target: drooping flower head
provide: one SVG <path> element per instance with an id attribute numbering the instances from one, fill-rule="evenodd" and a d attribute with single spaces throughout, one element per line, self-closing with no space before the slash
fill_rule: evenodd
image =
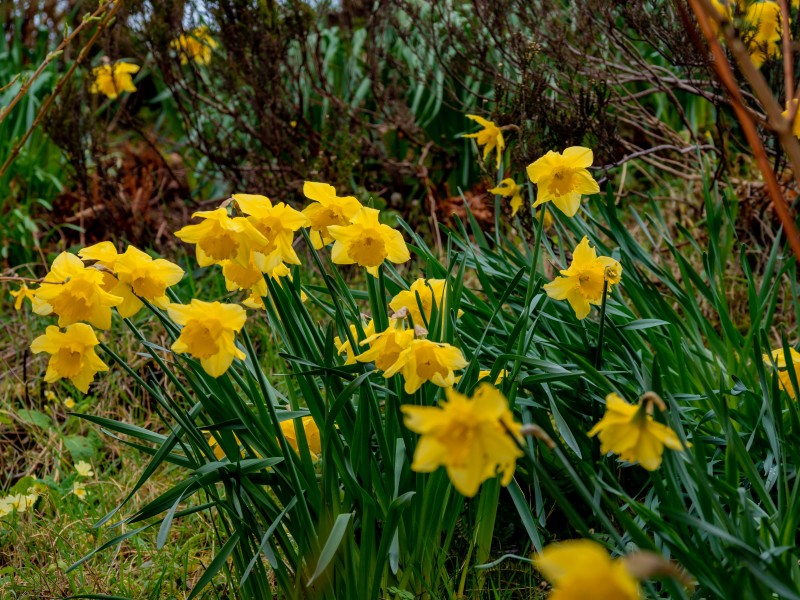
<path id="1" fill-rule="evenodd" d="M 583 319 L 589 314 L 591 305 L 600 305 L 603 300 L 604 282 L 608 284 L 607 293 L 611 292 L 612 286 L 620 282 L 622 269 L 620 263 L 613 258 L 602 256 L 597 256 L 596 249 L 589 245 L 588 237 L 584 237 L 573 252 L 573 259 L 568 269 L 560 271 L 561 275 L 551 282 L 543 286 L 549 297 L 558 300 L 567 300 L 575 312 L 578 319 Z"/>
<path id="2" fill-rule="evenodd" d="M 415 325 L 426 326 L 430 321 L 434 303 L 441 314 L 444 309 L 443 304 L 446 287 L 446 282 L 442 279 L 424 279 L 420 278 L 411 284 L 410 289 L 399 292 L 390 302 L 389 306 L 396 313 L 403 314 L 403 308 L 405 313 L 411 317 Z"/>
<path id="3" fill-rule="evenodd" d="M 640 600 L 641 594 L 638 582 L 628 571 L 624 562 L 620 560 L 612 560 L 607 551 L 599 544 L 590 540 L 571 540 L 549 545 L 534 559 L 534 566 L 553 584 L 553 590 L 548 596 L 548 600 Z"/>
<path id="4" fill-rule="evenodd" d="M 174 352 L 189 354 L 200 361 L 204 370 L 213 377 L 218 377 L 225 373 L 235 358 L 244 359 L 245 355 L 234 343 L 235 334 L 241 330 L 246 320 L 246 312 L 241 306 L 216 302 L 206 302 L 194 299 L 188 305 L 170 304 L 167 310 L 170 317 L 175 323 L 183 326 L 180 335 L 171 347 Z"/>
<path id="5" fill-rule="evenodd" d="M 386 260 L 398 264 L 410 260 L 410 253 L 400 232 L 393 229 L 387 225 L 379 223 L 379 210 L 363 207 L 352 217 L 349 225 L 330 225 L 327 230 L 335 242 L 331 252 L 331 259 L 336 264 L 357 264 L 366 268 L 369 274 L 378 277 L 378 267 Z"/>
<path id="6" fill-rule="evenodd" d="M 492 150 L 496 150 L 496 169 L 499 170 L 505 146 L 505 142 L 501 129 L 493 122 L 477 115 L 467 114 L 466 117 L 478 123 L 483 129 L 478 132 L 470 134 L 464 134 L 463 137 L 468 138 L 475 138 L 478 146 L 483 146 L 483 160 L 485 161 Z"/>
<path id="7" fill-rule="evenodd" d="M 303 193 L 306 197 L 313 201 L 303 209 L 303 213 L 307 218 L 310 224 L 310 238 L 315 249 L 319 249 L 333 241 L 333 237 L 329 233 L 327 228 L 331 225 L 340 225 L 345 226 L 349 224 L 351 219 L 362 207 L 361 203 L 353 196 L 340 197 L 336 195 L 335 188 L 329 184 L 304 181 Z"/>
<path id="8" fill-rule="evenodd" d="M 92 328 L 84 323 L 75 323 L 67 327 L 63 332 L 57 326 L 48 326 L 45 333 L 34 339 L 31 345 L 31 352 L 36 353 L 46 352 L 51 355 L 45 376 L 45 381 L 51 383 L 63 378 L 68 379 L 82 392 L 87 394 L 89 386 L 97 372 L 107 371 L 109 367 L 104 363 L 96 353 L 95 348 L 99 342 Z"/>
<path id="9" fill-rule="evenodd" d="M 85 320 L 95 327 L 102 329 L 111 328 L 111 307 L 122 304 L 122 298 L 111 294 L 104 289 L 104 276 L 99 270 L 86 267 L 79 257 L 63 251 L 56 258 L 47 274 L 35 292 L 36 301 L 33 307 L 34 312 L 41 315 L 56 314 L 59 318 L 59 326 L 64 327 Z"/>
<path id="10" fill-rule="evenodd" d="M 132 246 L 128 246 L 125 252 L 118 256 L 113 269 L 120 283 L 129 286 L 138 301 L 139 308 L 143 305 L 139 298 L 145 299 L 159 308 L 166 308 L 169 303 L 166 293 L 167 288 L 178 283 L 182 279 L 184 272 L 180 267 L 173 263 L 164 259 L 154 259 L 144 252 Z"/>
<path id="11" fill-rule="evenodd" d="M 797 397 L 791 379 L 790 371 L 794 371 L 798 383 L 800 386 L 800 371 L 797 370 L 800 368 L 800 354 L 793 348 L 789 348 L 790 354 L 791 364 L 787 364 L 786 357 L 783 348 L 774 349 L 770 354 L 764 354 L 762 358 L 765 364 L 770 365 L 774 362 L 775 365 L 778 370 L 779 387 L 786 392 L 793 400 Z"/>
<path id="12" fill-rule="evenodd" d="M 199 266 L 204 267 L 227 260 L 235 260 L 246 264 L 249 258 L 250 249 L 256 247 L 262 247 L 267 244 L 267 239 L 244 217 L 230 217 L 225 208 L 220 207 L 212 211 L 205 211 L 195 212 L 191 217 L 203 219 L 201 223 L 188 225 L 175 232 L 175 236 L 187 243 L 196 244 L 196 256 Z"/>
<path id="13" fill-rule="evenodd" d="M 401 407 L 406 427 L 420 435 L 412 463 L 412 470 L 419 472 L 431 472 L 443 465 L 453 485 L 464 496 L 473 497 L 483 482 L 498 475 L 503 486 L 508 485 L 513 476 L 517 459 L 523 455 L 514 438 L 520 439 L 520 424 L 514 421 L 507 399 L 495 388 L 488 383 L 479 385 L 471 398 L 450 389 L 446 390 L 446 401 L 440 403 L 438 407 L 424 407 L 405 405 Z"/>
<path id="14" fill-rule="evenodd" d="M 464 369 L 468 364 L 460 349 L 445 343 L 438 343 L 425 339 L 415 339 L 400 353 L 396 362 L 384 371 L 384 377 L 388 378 L 399 372 L 404 376 L 404 388 L 407 394 L 414 394 L 427 380 L 440 387 L 451 387 L 455 381 L 455 370 Z"/>
<path id="15" fill-rule="evenodd" d="M 300 228 L 308 224 L 307 216 L 282 202 L 274 205 L 266 196 L 247 194 L 233 194 L 233 198 L 251 223 L 266 239 L 266 244 L 252 248 L 257 252 L 262 254 L 267 258 L 262 266 L 264 272 L 271 271 L 282 263 L 300 264 L 300 260 L 293 247 L 294 235 Z"/>
<path id="16" fill-rule="evenodd" d="M 378 370 L 386 370 L 396 363 L 400 355 L 411 343 L 414 339 L 414 330 L 401 328 L 396 320 L 392 320 L 389 327 L 382 332 L 371 335 L 361 342 L 360 346 L 368 346 L 367 350 L 355 357 L 358 362 L 373 362 Z"/>
<path id="17" fill-rule="evenodd" d="M 599 186 L 587 169 L 593 162 L 593 151 L 583 147 L 568 147 L 562 154 L 551 150 L 526 168 L 531 181 L 537 185 L 537 197 L 533 208 L 551 200 L 563 213 L 570 217 L 574 216 L 579 209 L 582 195 L 589 195 L 599 193 Z"/>
<path id="18" fill-rule="evenodd" d="M 512 216 L 516 215 L 516 214 L 523 204 L 523 200 L 522 195 L 523 191 L 522 186 L 515 183 L 514 179 L 510 178 L 504 178 L 499 184 L 499 185 L 489 190 L 490 193 L 499 195 L 506 198 L 511 198 L 510 204 L 512 211 Z"/>
<path id="19" fill-rule="evenodd" d="M 106 64 L 96 67 L 92 70 L 93 80 L 89 88 L 90 93 L 95 94 L 101 93 L 105 95 L 110 99 L 116 99 L 122 92 L 135 92 L 137 89 L 132 80 L 132 75 L 138 72 L 141 68 L 137 65 L 118 61 L 113 64 Z"/>
<path id="20" fill-rule="evenodd" d="M 745 37 L 749 54 L 754 65 L 760 68 L 767 60 L 779 57 L 781 53 L 781 12 L 780 5 L 773 1 L 765 1 L 761 2 L 753 2 L 748 8 L 744 16 L 744 21 L 751 31 Z"/>
<path id="21" fill-rule="evenodd" d="M 639 406 L 629 404 L 614 392 L 606 396 L 606 414 L 587 434 L 591 437 L 598 435 L 603 453 L 613 452 L 623 460 L 632 463 L 636 462 L 649 471 L 656 470 L 661 464 L 664 447 L 681 452 L 684 447 L 677 435 L 672 429 L 654 420 L 651 414 L 653 402 L 648 399 L 654 397 L 646 394 Z"/>
<path id="22" fill-rule="evenodd" d="M 312 455 L 312 460 L 317 460 L 322 451 L 321 437 L 319 429 L 314 420 L 311 416 L 306 416 L 301 418 L 301 425 L 310 451 Z M 284 436 L 289 444 L 296 452 L 300 452 L 295 425 L 295 419 L 281 421 L 280 426 Z"/>
<path id="23" fill-rule="evenodd" d="M 194 61 L 200 65 L 205 65 L 209 63 L 212 57 L 213 51 L 218 47 L 218 43 L 211 37 L 207 26 L 200 26 L 185 34 L 182 34 L 176 39 L 171 42 L 170 47 L 178 52 L 181 64 L 185 65 L 190 61 Z"/>

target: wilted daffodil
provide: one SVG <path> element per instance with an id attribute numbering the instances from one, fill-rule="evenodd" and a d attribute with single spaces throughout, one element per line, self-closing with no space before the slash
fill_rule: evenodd
<path id="1" fill-rule="evenodd" d="M 537 196 L 534 207 L 550 201 L 565 214 L 570 217 L 574 216 L 579 209 L 582 195 L 589 195 L 599 193 L 599 186 L 587 169 L 593 162 L 593 153 L 591 149 L 580 147 L 567 147 L 562 154 L 554 151 L 550 151 L 527 167 L 527 173 L 531 181 L 537 185 Z"/>
<path id="2" fill-rule="evenodd" d="M 623 560 L 612 560 L 608 552 L 599 544 L 590 540 L 571 540 L 548 545 L 534 560 L 534 565 L 554 587 L 548 596 L 548 600 L 640 600 L 641 594 L 638 582 L 628 570 Z"/>
<path id="3" fill-rule="evenodd" d="M 188 225 L 175 232 L 175 236 L 187 243 L 196 244 L 196 256 L 199 266 L 204 267 L 227 260 L 235 260 L 245 264 L 249 259 L 251 248 L 265 246 L 269 241 L 244 217 L 230 217 L 225 208 L 220 207 L 212 211 L 205 211 L 195 212 L 191 217 L 203 219 L 201 223 Z"/>
<path id="4" fill-rule="evenodd" d="M 410 285 L 410 289 L 399 292 L 390 302 L 389 307 L 398 315 L 407 315 L 411 317 L 415 325 L 425 326 L 430 322 L 434 301 L 441 315 L 446 286 L 445 279 L 418 279 Z"/>
<path id="5" fill-rule="evenodd" d="M 241 330 L 246 320 L 246 312 L 241 306 L 216 302 L 206 302 L 194 299 L 188 305 L 170 304 L 167 310 L 170 317 L 175 323 L 183 326 L 180 335 L 171 347 L 174 352 L 189 354 L 200 361 L 204 370 L 213 377 L 218 377 L 225 373 L 235 358 L 245 359 L 244 353 L 234 345 L 235 334 Z"/>
<path id="6" fill-rule="evenodd" d="M 561 275 L 551 282 L 544 285 L 545 292 L 552 298 L 558 300 L 567 300 L 575 312 L 578 319 L 583 319 L 589 314 L 591 305 L 602 305 L 603 297 L 604 281 L 608 283 L 607 292 L 611 292 L 612 285 L 620 283 L 622 268 L 619 262 L 612 258 L 603 256 L 598 257 L 595 249 L 589 245 L 588 237 L 584 237 L 573 252 L 573 259 L 568 269 L 560 271 Z"/>
<path id="7" fill-rule="evenodd" d="M 510 203 L 512 211 L 512 216 L 516 214 L 523 204 L 522 192 L 523 194 L 522 186 L 516 184 L 512 178 L 506 178 L 501 181 L 499 185 L 489 190 L 490 193 L 499 195 L 506 198 L 511 198 Z"/>
<path id="8" fill-rule="evenodd" d="M 157 307 L 164 309 L 169 303 L 166 293 L 167 288 L 178 283 L 182 279 L 184 272 L 180 267 L 165 259 L 154 259 L 144 252 L 132 246 L 128 246 L 125 252 L 118 257 L 115 263 L 114 270 L 119 282 L 130 287 L 138 302 L 137 312 L 143 305 L 139 298 L 149 301 Z"/>
<path id="9" fill-rule="evenodd" d="M 201 65 L 205 65 L 210 62 L 214 49 L 218 48 L 218 43 L 211 37 L 207 26 L 200 26 L 185 34 L 182 34 L 176 39 L 171 42 L 170 46 L 178 52 L 181 64 L 184 65 L 192 60 Z"/>
<path id="10" fill-rule="evenodd" d="M 266 244 L 252 248 L 266 257 L 264 263 L 260 266 L 264 272 L 272 271 L 282 263 L 300 264 L 300 260 L 293 247 L 294 233 L 308 223 L 307 216 L 282 202 L 273 205 L 269 198 L 265 196 L 249 194 L 233 194 L 233 198 L 237 203 L 242 212 L 249 215 L 248 219 L 252 224 L 266 239 Z"/>
<path id="11" fill-rule="evenodd" d="M 751 30 L 745 37 L 749 54 L 754 65 L 760 68 L 767 60 L 779 57 L 781 53 L 781 12 L 780 5 L 773 1 L 765 1 L 761 2 L 753 2 L 748 8 L 744 16 L 744 20 Z"/>
<path id="12" fill-rule="evenodd" d="M 322 452 L 322 448 L 320 432 L 314 420 L 311 416 L 306 416 L 301 418 L 301 424 L 309 449 L 312 454 L 312 459 L 316 460 Z M 300 452 L 296 432 L 294 418 L 280 422 L 281 430 L 288 443 L 295 451 Z"/>
<path id="13" fill-rule="evenodd" d="M 370 347 L 355 358 L 360 362 L 373 362 L 378 370 L 386 370 L 397 362 L 400 355 L 411 343 L 414 339 L 414 331 L 409 329 L 402 329 L 396 321 L 392 320 L 389 327 L 385 331 L 368 336 L 360 345 Z"/>
<path id="14" fill-rule="evenodd" d="M 353 196 L 338 197 L 334 187 L 328 184 L 304 181 L 303 193 L 306 197 L 313 201 L 303 209 L 303 213 L 307 218 L 310 224 L 310 238 L 315 249 L 319 249 L 335 240 L 329 233 L 327 228 L 331 225 L 340 225 L 345 226 L 349 224 L 351 219 L 362 207 L 361 203 Z"/>
<path id="15" fill-rule="evenodd" d="M 470 134 L 464 134 L 463 137 L 468 138 L 475 138 L 478 146 L 483 146 L 483 160 L 486 160 L 491 151 L 496 149 L 496 169 L 499 170 L 505 146 L 505 141 L 501 129 L 493 122 L 476 115 L 467 114 L 466 117 L 476 122 L 484 128 L 481 131 Z"/>
<path id="16" fill-rule="evenodd" d="M 396 362 L 384 371 L 384 377 L 388 378 L 401 371 L 404 378 L 404 388 L 407 394 L 414 394 L 427 380 L 440 387 L 451 387 L 455 381 L 455 370 L 463 369 L 468 363 L 459 349 L 446 343 L 438 343 L 425 339 L 415 339 L 400 354 Z"/>
<path id="17" fill-rule="evenodd" d="M 69 379 L 82 393 L 87 393 L 89 386 L 97 372 L 107 371 L 109 367 L 100 358 L 96 353 L 95 348 L 99 342 L 94 332 L 90 326 L 83 323 L 75 323 L 67 327 L 63 332 L 57 326 L 48 326 L 45 333 L 34 339 L 31 345 L 31 352 L 36 353 L 46 352 L 51 355 L 45 376 L 45 382 L 52 383 L 62 378 Z"/>
<path id="18" fill-rule="evenodd" d="M 133 83 L 132 76 L 140 70 L 139 66 L 134 64 L 122 62 L 117 62 L 113 64 L 106 64 L 96 67 L 91 71 L 94 79 L 90 87 L 90 93 L 95 94 L 101 93 L 105 95 L 110 99 L 116 99 L 122 92 L 135 92 L 137 89 Z"/>
<path id="19" fill-rule="evenodd" d="M 772 351 L 771 354 L 765 354 L 761 357 L 765 363 L 771 365 L 773 361 L 778 370 L 778 376 L 780 389 L 784 390 L 792 399 L 796 398 L 796 393 L 791 381 L 790 369 L 794 371 L 798 383 L 800 386 L 800 371 L 797 370 L 800 365 L 800 354 L 794 348 L 790 348 L 791 368 L 787 364 L 785 354 L 783 348 L 779 348 Z"/>
<path id="20" fill-rule="evenodd" d="M 353 216 L 348 225 L 330 225 L 327 230 L 335 242 L 331 252 L 331 259 L 336 264 L 357 264 L 366 268 L 371 275 L 378 278 L 378 267 L 386 260 L 397 264 L 410 260 L 410 253 L 400 232 L 379 222 L 379 210 L 363 207 Z"/>
<path id="21" fill-rule="evenodd" d="M 443 465 L 453 485 L 463 496 L 474 497 L 483 481 L 500 475 L 502 485 L 508 485 L 513 476 L 516 461 L 523 453 L 512 436 L 520 438 L 520 424 L 514 421 L 507 399 L 493 386 L 486 383 L 479 385 L 471 398 L 450 389 L 446 390 L 446 401 L 435 407 L 401 406 L 406 427 L 420 435 L 412 463 L 412 470 L 419 472 L 431 472 Z"/>
<path id="22" fill-rule="evenodd" d="M 54 313 L 59 316 L 59 326 L 64 327 L 80 321 L 86 321 L 95 327 L 102 329 L 111 328 L 111 307 L 122 304 L 122 298 L 107 292 L 104 288 L 104 276 L 99 270 L 86 267 L 80 258 L 67 252 L 63 252 L 57 256 L 45 278 L 35 292 L 34 312 L 41 315 L 47 315 Z"/>
<path id="23" fill-rule="evenodd" d="M 666 408 L 661 398 L 652 393 L 643 395 L 638 405 L 629 404 L 614 392 L 606 396 L 606 414 L 587 434 L 591 437 L 598 435 L 601 443 L 601 451 L 607 453 L 612 452 L 624 460 L 632 463 L 636 462 L 649 471 L 657 469 L 661 464 L 664 447 L 680 451 L 685 449 L 674 430 L 652 419 L 653 404 L 657 404 L 662 412 Z"/>
<path id="24" fill-rule="evenodd" d="M 17 290 L 12 290 L 8 293 L 14 298 L 14 309 L 18 311 L 21 310 L 24 300 L 28 299 L 32 304 L 35 298 L 35 290 L 30 288 L 25 284 L 23 282 Z"/>

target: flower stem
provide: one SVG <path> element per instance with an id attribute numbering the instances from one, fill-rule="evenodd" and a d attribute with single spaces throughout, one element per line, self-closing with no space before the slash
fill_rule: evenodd
<path id="1" fill-rule="evenodd" d="M 608 286 L 608 281 L 604 279 L 600 319 L 598 337 L 595 358 L 595 368 L 599 371 L 602 367 L 602 362 L 603 346 L 605 323 L 606 310 Z"/>

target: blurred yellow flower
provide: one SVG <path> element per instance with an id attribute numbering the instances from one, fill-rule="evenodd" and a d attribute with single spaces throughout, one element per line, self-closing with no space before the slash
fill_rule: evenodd
<path id="1" fill-rule="evenodd" d="M 749 54 L 754 65 L 760 68 L 767 60 L 779 57 L 781 53 L 781 12 L 780 5 L 773 1 L 753 2 L 748 8 L 744 16 L 744 21 L 751 30 L 749 34 L 745 34 Z"/>
<path id="2" fill-rule="evenodd" d="M 218 48 L 218 43 L 211 37 L 207 26 L 200 26 L 185 34 L 181 34 L 178 38 L 172 41 L 170 45 L 172 49 L 176 50 L 179 54 L 181 64 L 184 65 L 192 60 L 201 65 L 205 65 L 210 62 L 214 49 Z"/>
<path id="3" fill-rule="evenodd" d="M 270 272 L 282 263 L 300 264 L 300 260 L 293 247 L 294 233 L 308 224 L 307 216 L 282 202 L 273 205 L 267 196 L 248 194 L 233 194 L 233 198 L 237 203 L 242 212 L 249 216 L 249 221 L 266 239 L 266 243 L 252 248 L 258 253 L 262 254 L 265 258 L 260 267 L 263 272 Z"/>
<path id="4" fill-rule="evenodd" d="M 372 276 L 378 277 L 378 267 L 386 260 L 398 264 L 410 260 L 410 253 L 400 232 L 379 222 L 379 210 L 363 207 L 352 218 L 349 225 L 328 225 L 328 232 L 335 242 L 331 252 L 331 259 L 336 264 L 357 264 L 366 268 Z"/>
<path id="5" fill-rule="evenodd" d="M 76 403 L 72 397 L 67 397 L 64 401 L 64 405 L 65 405 L 67 409 L 72 410 L 76 405 Z"/>
<path id="6" fill-rule="evenodd" d="M 793 102 L 795 109 L 795 113 L 793 119 L 792 128 L 792 132 L 794 136 L 800 138 L 800 110 L 798 110 L 798 105 L 800 101 L 796 98 L 791 101 Z M 787 110 L 782 113 L 782 115 L 785 119 L 789 119 L 789 107 L 787 103 Z"/>
<path id="7" fill-rule="evenodd" d="M 311 416 L 306 416 L 301 418 L 301 423 L 313 461 L 318 459 L 322 451 L 320 432 L 314 420 Z M 290 419 L 281 422 L 280 426 L 284 436 L 289 444 L 295 451 L 299 453 L 299 448 L 295 426 L 294 419 Z"/>
<path id="8" fill-rule="evenodd" d="M 485 161 L 492 150 L 496 150 L 496 169 L 499 170 L 505 146 L 505 141 L 502 132 L 498 126 L 493 122 L 476 115 L 468 114 L 465 116 L 479 124 L 483 129 L 478 132 L 470 134 L 464 134 L 463 137 L 468 138 L 475 138 L 478 146 L 483 146 L 483 160 Z"/>
<path id="9" fill-rule="evenodd" d="M 496 194 L 506 198 L 511 198 L 510 204 L 512 211 L 512 216 L 516 215 L 516 214 L 523 204 L 523 200 L 522 196 L 523 188 L 519 185 L 511 178 L 504 178 L 499 184 L 499 185 L 489 190 L 489 193 Z"/>
<path id="10" fill-rule="evenodd" d="M 15 511 L 19 513 L 23 513 L 34 506 L 39 497 L 34 488 L 29 488 L 28 494 L 12 494 L 0 499 L 0 518 L 1 518 Z"/>
<path id="11" fill-rule="evenodd" d="M 175 236 L 187 243 L 196 244 L 196 256 L 199 266 L 203 267 L 226 260 L 233 260 L 246 264 L 248 260 L 251 248 L 261 247 L 267 244 L 268 240 L 244 217 L 230 217 L 225 208 L 218 208 L 212 211 L 205 211 L 195 212 L 191 217 L 203 219 L 201 223 L 188 225 L 175 232 Z"/>
<path id="12" fill-rule="evenodd" d="M 113 64 L 106 64 L 95 67 L 92 71 L 93 81 L 90 86 L 89 91 L 93 94 L 101 93 L 105 95 L 110 99 L 116 99 L 122 92 L 135 92 L 137 89 L 133 83 L 132 76 L 140 70 L 139 66 L 134 64 L 122 62 L 117 62 Z"/>
<path id="13" fill-rule="evenodd" d="M 440 387 L 451 387 L 455 381 L 455 370 L 463 369 L 468 363 L 459 349 L 446 343 L 438 343 L 425 339 L 416 339 L 411 342 L 408 347 L 400 353 L 396 362 L 384 371 L 384 377 L 388 378 L 399 372 L 403 375 L 405 381 L 404 386 L 406 393 L 413 395 L 427 380 Z"/>
<path id="14" fill-rule="evenodd" d="M 122 303 L 122 298 L 108 293 L 104 288 L 104 276 L 97 269 L 85 267 L 80 258 L 67 252 L 63 252 L 57 256 L 45 278 L 35 292 L 36 299 L 40 303 L 34 303 L 33 309 L 37 314 L 44 315 L 54 313 L 59 316 L 59 326 L 64 327 L 80 321 L 86 321 L 99 329 L 109 329 L 111 324 L 111 307 Z"/>
<path id="15" fill-rule="evenodd" d="M 81 483 L 76 480 L 73 484 L 73 488 L 72 491 L 78 499 L 83 500 L 87 497 L 87 492 L 85 486 Z"/>
<path id="16" fill-rule="evenodd" d="M 620 282 L 622 268 L 618 261 L 612 258 L 603 256 L 598 257 L 595 249 L 589 245 L 588 237 L 585 236 L 574 250 L 572 261 L 568 269 L 560 271 L 561 275 L 551 282 L 543 286 L 549 297 L 558 300 L 567 300 L 575 312 L 578 319 L 583 319 L 589 314 L 591 305 L 601 305 L 603 298 L 604 282 L 608 282 L 607 293 L 611 292 L 612 285 Z"/>
<path id="17" fill-rule="evenodd" d="M 133 313 L 137 312 L 144 305 L 139 298 L 145 299 L 157 307 L 164 309 L 169 303 L 166 293 L 167 288 L 178 283 L 182 279 L 184 272 L 182 268 L 165 259 L 154 259 L 143 251 L 129 245 L 124 253 L 118 256 L 114 269 L 120 283 L 129 286 L 135 296 L 138 306 Z"/>
<path id="18" fill-rule="evenodd" d="M 492 383 L 495 385 L 497 385 L 503 381 L 508 374 L 507 370 L 504 369 L 499 371 L 497 376 Z M 478 381 L 491 377 L 491 370 L 480 370 L 478 376 Z"/>
<path id="19" fill-rule="evenodd" d="M 306 197 L 313 201 L 303 209 L 303 213 L 307 218 L 310 224 L 310 238 L 315 249 L 319 249 L 333 241 L 333 237 L 328 233 L 328 225 L 340 225 L 345 226 L 349 224 L 351 219 L 362 207 L 361 203 L 353 196 L 340 197 L 336 195 L 335 188 L 329 184 L 305 181 L 303 191 Z"/>
<path id="20" fill-rule="evenodd" d="M 408 347 L 414 338 L 413 330 L 400 328 L 393 319 L 389 326 L 385 331 L 371 335 L 361 342 L 361 346 L 366 345 L 370 347 L 355 358 L 360 362 L 373 362 L 378 370 L 386 370 L 398 361 L 400 353 Z"/>
<path id="21" fill-rule="evenodd" d="M 506 486 L 512 479 L 517 459 L 523 455 L 514 438 L 520 439 L 520 424 L 514 421 L 507 399 L 495 388 L 486 382 L 478 386 L 471 398 L 450 389 L 446 390 L 446 401 L 440 402 L 439 407 L 401 406 L 406 427 L 420 435 L 412 463 L 412 470 L 419 472 L 431 472 L 443 465 L 453 485 L 463 496 L 474 497 L 483 481 L 500 475 L 502 485 Z"/>
<path id="22" fill-rule="evenodd" d="M 56 394 L 50 390 L 47 390 L 44 392 L 44 396 L 46 400 L 52 402 L 56 400 L 57 398 Z"/>
<path id="23" fill-rule="evenodd" d="M 334 344 L 337 350 L 338 355 L 346 354 L 345 365 L 355 364 L 357 360 L 349 339 L 342 340 L 339 336 L 334 336 Z M 365 337 L 369 338 L 375 334 L 375 327 L 374 320 L 371 319 L 363 328 Z M 356 325 L 350 323 L 349 328 L 352 337 L 357 343 L 359 339 Z"/>
<path id="24" fill-rule="evenodd" d="M 51 383 L 63 378 L 70 379 L 75 386 L 83 393 L 88 392 L 89 386 L 97 372 L 107 371 L 109 367 L 99 358 L 95 351 L 95 346 L 99 343 L 91 327 L 83 323 L 77 323 L 69 326 L 62 332 L 57 326 L 48 326 L 45 333 L 33 340 L 30 347 L 33 353 L 45 352 L 51 355 L 45 376 L 45 381 Z"/>
<path id="25" fill-rule="evenodd" d="M 91 464 L 85 461 L 78 461 L 74 466 L 76 471 L 79 476 L 84 477 L 90 477 L 94 476 L 94 472 Z"/>
<path id="26" fill-rule="evenodd" d="M 14 298 L 14 309 L 18 311 L 21 310 L 24 300 L 28 299 L 32 304 L 35 298 L 35 291 L 23 283 L 17 290 L 12 290 L 8 293 Z"/>
<path id="27" fill-rule="evenodd" d="M 225 373 L 235 358 L 244 359 L 245 355 L 234 343 L 235 333 L 241 330 L 246 320 L 246 312 L 241 306 L 233 304 L 223 304 L 219 302 L 207 302 L 193 299 L 189 305 L 170 304 L 167 310 L 170 317 L 176 324 L 183 326 L 180 335 L 170 348 L 175 352 L 189 354 L 194 358 L 199 359 L 204 370 L 213 377 L 218 377 Z"/>
<path id="28" fill-rule="evenodd" d="M 446 283 L 443 279 L 420 279 L 411 284 L 410 289 L 399 292 L 390 302 L 389 306 L 396 314 L 405 309 L 415 325 L 427 326 L 430 320 L 434 303 L 442 315 Z"/>
<path id="29" fill-rule="evenodd" d="M 764 354 L 762 358 L 765 364 L 770 365 L 774 362 L 778 370 L 779 387 L 787 393 L 791 398 L 795 399 L 796 395 L 794 387 L 791 381 L 790 369 L 787 366 L 785 354 L 783 348 L 774 349 L 770 354 Z M 797 370 L 800 365 L 800 354 L 794 348 L 790 348 L 791 370 L 793 370 L 799 386 L 800 384 L 800 371 Z"/>
<path id="30" fill-rule="evenodd" d="M 663 451 L 665 446 L 673 450 L 681 451 L 685 449 L 674 430 L 655 421 L 649 413 L 652 409 L 652 403 L 642 402 L 638 405 L 629 404 L 614 392 L 606 396 L 606 414 L 587 434 L 591 437 L 598 435 L 601 442 L 601 452 L 606 453 L 613 452 L 623 460 L 631 463 L 636 462 L 649 471 L 657 469 L 661 464 Z"/>
<path id="31" fill-rule="evenodd" d="M 534 560 L 534 566 L 553 584 L 553 590 L 548 596 L 548 600 L 638 600 L 642 597 L 637 580 L 630 574 L 623 561 L 611 559 L 607 551 L 599 544 L 590 540 L 571 540 L 548 545 Z"/>
<path id="32" fill-rule="evenodd" d="M 599 186 L 587 169 L 593 162 L 593 153 L 591 149 L 580 147 L 567 147 L 562 154 L 554 151 L 550 151 L 527 167 L 527 173 L 531 181 L 537 185 L 537 197 L 533 208 L 551 200 L 563 213 L 570 217 L 574 216 L 579 209 L 582 195 L 599 194 Z"/>

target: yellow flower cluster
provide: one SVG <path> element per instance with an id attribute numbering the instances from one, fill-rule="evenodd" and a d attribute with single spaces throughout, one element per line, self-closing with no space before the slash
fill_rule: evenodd
<path id="1" fill-rule="evenodd" d="M 38 493 L 34 487 L 31 487 L 26 494 L 11 494 L 4 497 L 0 498 L 0 519 L 15 512 L 18 513 L 23 513 L 33 508 L 39 497 Z"/>

